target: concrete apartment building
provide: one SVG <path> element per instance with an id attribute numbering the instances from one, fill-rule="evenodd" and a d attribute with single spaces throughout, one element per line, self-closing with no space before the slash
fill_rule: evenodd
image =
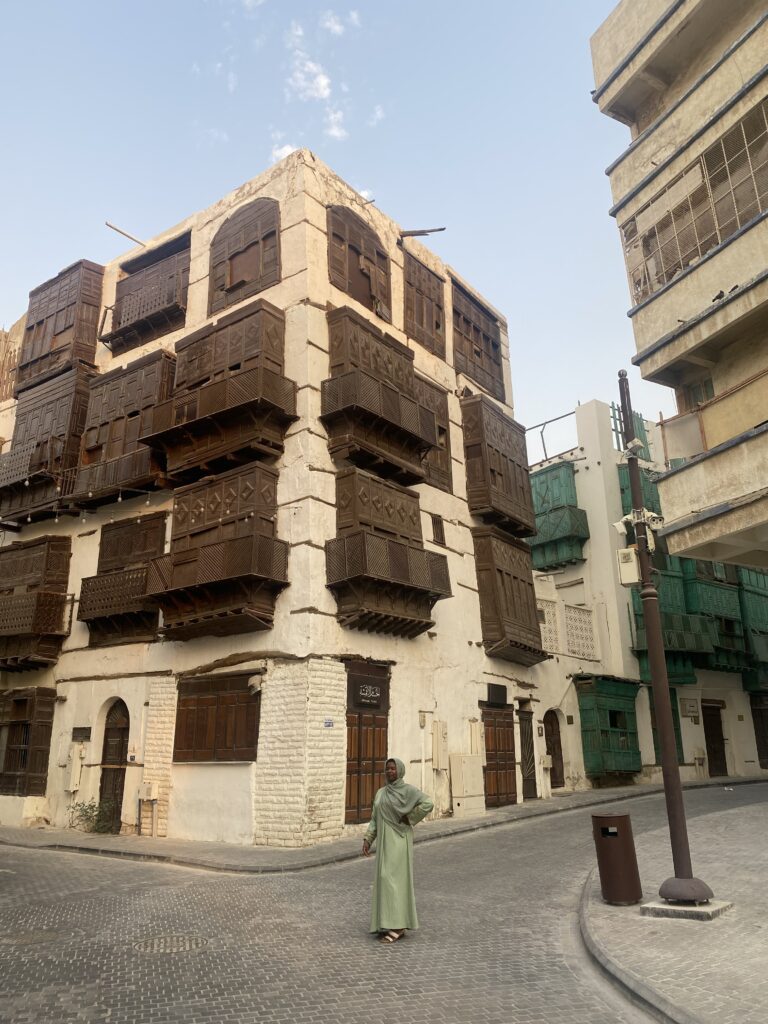
<path id="1" fill-rule="evenodd" d="M 549 790 L 661 781 L 640 589 L 620 585 L 617 556 L 629 541 L 615 527 L 631 510 L 628 469 L 622 450 L 619 409 L 596 400 L 576 407 L 569 432 L 574 446 L 530 466 L 537 534 L 530 539 L 543 646 L 552 657 L 534 668 L 547 754 L 544 777 Z M 768 572 L 667 555 L 659 549 L 653 555 L 662 618 L 680 770 L 683 780 L 723 776 L 765 777 L 768 772 L 768 720 L 761 694 L 768 674 Z M 636 436 L 645 441 L 640 455 L 645 507 L 663 514 L 656 474 L 664 468 L 661 430 L 635 413 Z"/>
<path id="2" fill-rule="evenodd" d="M 611 211 L 620 230 L 630 284 L 637 364 L 645 378 L 675 389 L 678 414 L 664 423 L 665 472 L 658 484 L 667 522 L 664 531 L 672 554 L 747 566 L 768 567 L 768 63 L 768 11 L 765 0 L 645 0 L 623 0 L 591 38 L 596 87 L 594 97 L 601 111 L 629 126 L 632 143 L 608 168 L 614 204 Z"/>
<path id="3" fill-rule="evenodd" d="M 4 338 L 5 379 L 0 406 L 0 587 L 0 822 L 68 824 L 73 806 L 100 802 L 112 830 L 235 842 L 300 846 L 330 839 L 365 822 L 389 752 L 405 759 L 409 778 L 434 796 L 437 814 L 471 812 L 538 795 L 544 790 L 542 705 L 532 668 L 545 658 L 534 596 L 530 548 L 523 540 L 535 531 L 523 428 L 515 422 L 505 319 L 464 280 L 306 151 L 299 151 L 218 202 L 104 267 L 82 260 L 31 291 L 28 314 Z"/>

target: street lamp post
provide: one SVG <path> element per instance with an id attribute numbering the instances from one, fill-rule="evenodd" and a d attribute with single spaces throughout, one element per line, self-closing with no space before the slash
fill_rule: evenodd
<path id="1" fill-rule="evenodd" d="M 693 875 L 677 755 L 657 588 L 653 585 L 646 520 L 644 515 L 640 469 L 636 452 L 634 422 L 626 370 L 620 370 L 619 378 L 624 447 L 627 453 L 634 526 L 641 581 L 641 595 L 656 721 L 661 757 L 664 789 L 675 875 L 662 883 L 659 892 L 661 898 L 674 902 L 701 903 L 709 901 L 714 896 L 708 885 Z"/>

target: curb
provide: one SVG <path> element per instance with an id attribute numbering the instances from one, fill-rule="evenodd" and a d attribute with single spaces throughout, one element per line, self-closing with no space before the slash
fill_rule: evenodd
<path id="1" fill-rule="evenodd" d="M 50 843 L 23 842 L 0 837 L 0 846 L 105 856 L 234 874 L 272 874 L 293 873 L 353 860 L 359 857 L 357 846 L 353 849 L 323 855 L 317 846 L 317 858 L 307 862 L 291 864 L 228 864 L 207 860 L 201 855 L 196 857 L 157 851 L 136 851 L 105 846 L 90 846 L 54 841 Z M 434 842 L 503 826 L 514 825 L 555 814 L 573 813 L 597 806 L 662 795 L 664 786 L 657 784 L 653 785 L 632 787 L 631 791 L 596 790 L 589 792 L 589 798 L 575 806 L 559 806 L 557 797 L 535 803 L 515 805 L 516 810 L 502 819 L 477 819 L 461 824 L 454 822 L 433 834 L 415 831 L 414 842 L 418 844 Z M 684 790 L 712 788 L 725 784 L 729 786 L 757 784 L 765 784 L 768 780 L 760 778 L 725 778 L 721 780 L 698 781 L 684 784 Z"/>
<path id="2" fill-rule="evenodd" d="M 704 1024 L 701 1020 L 670 1001 L 631 972 L 621 967 L 616 961 L 612 959 L 604 947 L 591 932 L 589 927 L 590 913 L 589 907 L 594 878 L 597 868 L 592 868 L 585 881 L 579 904 L 579 930 L 586 950 L 601 971 L 624 995 L 657 1018 L 670 1024 Z"/>

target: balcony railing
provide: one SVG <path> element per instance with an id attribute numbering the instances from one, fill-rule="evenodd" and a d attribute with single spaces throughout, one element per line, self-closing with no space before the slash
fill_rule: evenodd
<path id="1" fill-rule="evenodd" d="M 666 460 L 673 465 L 675 460 L 692 458 L 744 433 L 768 420 L 768 410 L 766 406 L 766 389 L 768 385 L 768 369 L 758 374 L 699 405 L 695 410 L 661 421 Z"/>
<path id="2" fill-rule="evenodd" d="M 80 621 L 88 621 L 154 610 L 154 605 L 147 599 L 147 566 L 143 566 L 116 572 L 83 578 L 77 617 Z"/>
<path id="3" fill-rule="evenodd" d="M 175 591 L 185 590 L 247 577 L 260 579 L 283 586 L 287 584 L 288 544 L 284 541 L 262 536 L 251 536 L 213 543 L 182 551 L 173 551 L 150 561 L 147 583 L 147 594 L 156 596 Z"/>
<path id="4" fill-rule="evenodd" d="M 437 599 L 452 596 L 446 556 L 405 543 L 362 531 L 326 541 L 326 558 L 328 585 L 332 586 L 358 579 L 364 579 L 396 584 L 416 590 L 423 591 Z"/>
<path id="5" fill-rule="evenodd" d="M 0 637 L 33 636 L 39 635 L 64 636 L 68 634 L 69 630 L 65 614 L 67 594 L 44 591 L 36 591 L 29 593 L 6 595 L 0 601 Z"/>

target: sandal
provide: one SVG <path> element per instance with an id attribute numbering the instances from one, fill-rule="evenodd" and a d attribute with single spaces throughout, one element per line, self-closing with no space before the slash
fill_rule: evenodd
<path id="1" fill-rule="evenodd" d="M 395 942 L 404 937 L 405 933 L 404 929 L 399 930 L 390 930 L 384 933 L 380 936 L 379 941 L 383 943 L 390 944 Z"/>

